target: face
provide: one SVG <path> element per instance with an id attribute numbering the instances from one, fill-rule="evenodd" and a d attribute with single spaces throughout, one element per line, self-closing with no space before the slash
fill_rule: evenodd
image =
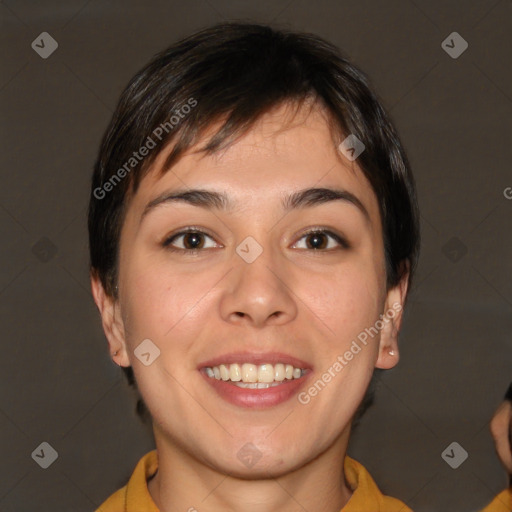
<path id="1" fill-rule="evenodd" d="M 291 122 L 288 108 L 282 107 L 265 116 L 243 137 L 223 151 L 210 156 L 191 150 L 163 176 L 158 172 L 167 152 L 162 152 L 130 202 L 121 233 L 119 269 L 119 299 L 116 303 L 104 295 L 98 281 L 93 281 L 93 292 L 102 312 L 105 330 L 118 364 L 132 366 L 141 393 L 151 413 L 158 439 L 211 467 L 233 474 L 283 473 L 298 468 L 336 444 L 347 442 L 351 419 L 363 397 L 375 367 L 390 368 L 398 362 L 397 335 L 406 285 L 387 290 L 381 223 L 377 199 L 355 161 L 349 161 L 338 151 L 321 110 L 301 111 Z M 175 200 L 170 195 L 197 189 L 225 196 L 226 205 L 199 194 Z M 300 199 L 300 194 L 307 189 L 331 189 L 339 195 L 311 191 Z M 273 381 L 259 389 L 253 384 L 239 385 L 244 381 Z M 258 463 L 247 462 L 252 455 Z"/>

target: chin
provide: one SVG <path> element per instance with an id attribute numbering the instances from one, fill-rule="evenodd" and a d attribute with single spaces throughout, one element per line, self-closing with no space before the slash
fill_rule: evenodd
<path id="1" fill-rule="evenodd" d="M 274 453 L 267 456 L 262 456 L 258 459 L 256 456 L 252 461 L 248 458 L 241 462 L 236 452 L 232 458 L 221 461 L 217 460 L 215 465 L 213 466 L 216 470 L 235 478 L 250 480 L 256 479 L 275 478 L 286 474 L 303 465 L 299 460 L 295 460 L 296 454 L 293 460 L 289 459 L 285 460 L 287 458 L 281 453 Z"/>

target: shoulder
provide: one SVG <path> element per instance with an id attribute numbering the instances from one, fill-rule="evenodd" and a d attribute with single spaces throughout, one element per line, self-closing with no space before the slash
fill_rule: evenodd
<path id="1" fill-rule="evenodd" d="M 492 502 L 487 505 L 481 512 L 508 512 L 512 511 L 512 487 L 504 490 L 495 497 Z"/>
<path id="2" fill-rule="evenodd" d="M 366 468 L 356 460 L 346 456 L 344 463 L 345 478 L 353 491 L 352 496 L 341 512 L 358 512 L 362 510 L 373 510 L 381 512 L 413 512 L 407 505 L 400 500 L 386 495 L 382 493 Z"/>
<path id="3" fill-rule="evenodd" d="M 127 485 L 117 491 L 113 494 L 104 502 L 100 506 L 95 512 L 123 512 L 125 509 L 125 501 Z"/>
<path id="4" fill-rule="evenodd" d="M 142 510 L 149 512 L 159 512 L 152 500 L 147 487 L 147 480 L 154 475 L 158 467 L 158 459 L 156 449 L 144 455 L 138 462 L 126 486 L 118 490 L 107 499 L 95 512 L 139 512 Z"/>

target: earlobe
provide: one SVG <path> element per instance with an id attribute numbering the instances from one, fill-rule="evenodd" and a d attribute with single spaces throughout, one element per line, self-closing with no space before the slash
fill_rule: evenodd
<path id="1" fill-rule="evenodd" d="M 382 369 L 392 369 L 399 361 L 398 338 L 398 332 L 392 324 L 393 318 L 386 323 L 386 324 L 381 331 L 379 346 L 379 352 L 375 367 Z"/>
<path id="2" fill-rule="evenodd" d="M 123 322 L 121 316 L 119 303 L 114 298 L 107 295 L 99 277 L 95 276 L 91 274 L 91 286 L 93 297 L 101 316 L 103 329 L 109 345 L 109 350 L 112 360 L 119 366 L 130 366 L 130 362 L 127 353 Z"/>

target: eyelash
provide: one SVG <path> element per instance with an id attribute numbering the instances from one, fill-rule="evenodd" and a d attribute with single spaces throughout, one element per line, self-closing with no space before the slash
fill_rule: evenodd
<path id="1" fill-rule="evenodd" d="M 213 239 L 213 237 L 199 228 L 191 227 L 186 228 L 186 229 L 172 235 L 164 240 L 162 244 L 163 247 L 173 252 L 190 253 L 196 254 L 201 251 L 206 250 L 210 248 L 204 249 L 199 248 L 197 249 L 188 249 L 176 248 L 171 245 L 173 241 L 180 237 L 191 233 L 205 235 Z M 306 232 L 298 239 L 301 240 L 305 237 L 315 234 L 323 234 L 331 237 L 340 245 L 342 249 L 350 249 L 349 243 L 341 236 L 327 229 L 318 228 L 314 228 Z M 336 249 L 330 248 L 332 249 L 306 249 L 306 250 L 318 252 L 330 252 Z"/>

